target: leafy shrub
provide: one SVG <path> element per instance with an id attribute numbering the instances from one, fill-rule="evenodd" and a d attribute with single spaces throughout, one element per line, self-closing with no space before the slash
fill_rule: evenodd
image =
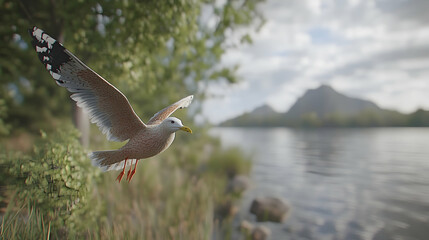
<path id="1" fill-rule="evenodd" d="M 217 215 L 220 209 L 229 214 L 234 208 L 236 198 L 225 191 L 229 177 L 239 174 L 246 174 L 250 169 L 250 163 L 238 148 L 223 150 L 218 142 L 208 137 L 195 134 L 198 138 L 189 140 L 184 136 L 180 139 L 166 152 L 153 158 L 142 161 L 138 166 L 138 172 L 130 183 L 115 183 L 116 172 L 110 172 L 98 175 L 99 171 L 90 165 L 89 159 L 77 140 L 76 130 L 65 129 L 54 136 L 43 134 L 43 140 L 35 148 L 34 153 L 30 156 L 17 155 L 13 157 L 5 155 L 8 178 L 0 177 L 0 182 L 5 178 L 7 186 L 16 186 L 16 197 L 21 200 L 16 204 L 14 200 L 9 201 L 9 210 L 3 218 L 4 226 L 0 238 L 13 239 L 27 239 L 19 236 L 33 236 L 38 239 L 55 238 L 70 239 L 209 239 L 218 234 L 226 239 L 230 238 L 232 230 L 231 218 L 220 219 Z"/>
<path id="2" fill-rule="evenodd" d="M 222 151 L 220 150 L 213 152 L 208 161 L 208 168 L 210 172 L 212 172 L 218 176 L 226 175 L 228 178 L 232 178 L 237 175 L 243 174 L 247 175 L 250 171 L 251 166 L 251 162 L 249 157 L 244 156 L 242 151 L 239 148 L 233 147 Z"/>
<path id="3" fill-rule="evenodd" d="M 9 162 L 10 166 L 9 171 L 11 175 L 16 177 L 16 187 L 18 199 L 26 201 L 32 206 L 36 207 L 46 220 L 52 222 L 54 228 L 58 229 L 65 226 L 68 230 L 68 233 L 72 233 L 87 227 L 88 222 L 84 219 L 91 219 L 91 213 L 96 215 L 96 209 L 90 207 L 88 203 L 88 195 L 92 190 L 93 184 L 92 183 L 97 175 L 97 170 L 91 166 L 90 162 L 87 155 L 78 141 L 78 132 L 74 129 L 68 128 L 60 131 L 54 136 L 48 136 L 42 132 L 42 142 L 34 148 L 34 153 L 30 156 L 23 156 L 17 157 Z"/>

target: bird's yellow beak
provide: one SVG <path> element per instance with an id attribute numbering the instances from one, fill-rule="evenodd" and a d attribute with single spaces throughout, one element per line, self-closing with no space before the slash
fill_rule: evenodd
<path id="1" fill-rule="evenodd" d="M 192 134 L 192 130 L 188 127 L 187 126 L 183 126 L 179 129 L 184 131 L 187 132 L 188 132 Z"/>

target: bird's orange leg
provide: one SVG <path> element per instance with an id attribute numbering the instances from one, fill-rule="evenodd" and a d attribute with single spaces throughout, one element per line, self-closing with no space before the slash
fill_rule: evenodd
<path id="1" fill-rule="evenodd" d="M 133 165 L 132 161 L 129 169 L 127 173 L 127 177 L 126 180 L 130 180 L 130 176 L 132 171 L 131 172 L 132 167 L 132 163 Z"/>
<path id="2" fill-rule="evenodd" d="M 138 159 L 136 159 L 136 160 L 133 171 L 132 171 L 130 176 L 128 180 L 130 182 L 136 171 L 137 163 L 138 163 Z"/>
<path id="3" fill-rule="evenodd" d="M 130 174 L 131 174 L 132 162 L 131 163 L 130 167 L 127 173 L 127 177 L 126 180 L 129 180 L 130 177 Z M 132 160 L 131 160 L 132 161 Z"/>
<path id="4" fill-rule="evenodd" d="M 118 182 L 120 183 L 122 179 L 125 172 L 125 170 L 128 158 L 126 158 L 125 161 L 123 169 L 118 176 L 116 180 L 120 181 Z"/>

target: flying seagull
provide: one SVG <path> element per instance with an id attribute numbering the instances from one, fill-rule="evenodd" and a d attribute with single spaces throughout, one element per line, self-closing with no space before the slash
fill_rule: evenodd
<path id="1" fill-rule="evenodd" d="M 100 167 L 102 171 L 122 170 L 116 179 L 120 182 L 124 175 L 126 167 L 130 166 L 127 175 L 127 181 L 131 180 L 135 173 L 138 161 L 159 154 L 168 148 L 174 140 L 176 131 L 181 130 L 192 133 L 191 129 L 183 125 L 180 119 L 169 116 L 178 109 L 188 107 L 193 99 L 192 95 L 184 98 L 158 112 L 145 124 L 136 114 L 125 95 L 82 62 L 53 38 L 37 27 L 33 27 L 29 32 L 32 38 L 32 43 L 41 61 L 59 86 L 64 87 L 72 93 L 71 98 L 88 113 L 92 123 L 96 123 L 99 128 L 107 137 L 111 141 L 122 141 L 129 140 L 124 146 L 116 150 L 92 152 L 89 156 L 94 166 Z M 130 170 L 134 162 L 134 170 Z"/>

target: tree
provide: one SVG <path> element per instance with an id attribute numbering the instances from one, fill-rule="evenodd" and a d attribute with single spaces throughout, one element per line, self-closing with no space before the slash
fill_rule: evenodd
<path id="1" fill-rule="evenodd" d="M 409 118 L 408 123 L 410 126 L 419 127 L 425 127 L 429 126 L 429 111 L 426 111 L 422 109 L 419 109 L 414 112 L 410 114 L 409 115 L 408 120 Z"/>
<path id="2" fill-rule="evenodd" d="M 0 36 L 6 46 L 0 50 L 0 73 L 1 81 L 0 98 L 5 99 L 5 109 L 9 109 L 5 122 L 12 125 L 14 130 L 19 127 L 32 131 L 52 127 L 69 114 L 71 110 L 70 104 L 66 104 L 69 93 L 59 89 L 46 71 L 41 66 L 30 45 L 27 29 L 35 25 L 41 28 L 53 37 L 64 43 L 66 47 L 93 69 L 121 90 L 129 99 L 138 114 L 146 121 L 153 113 L 175 100 L 189 93 L 193 93 L 202 98 L 205 90 L 199 87 L 204 82 L 225 79 L 229 82 L 236 82 L 236 66 L 220 68 L 218 64 L 222 56 L 229 47 L 235 47 L 226 36 L 230 32 L 250 26 L 260 27 L 264 21 L 256 6 L 263 0 L 227 1 L 224 5 L 215 0 L 127 1 L 92 0 L 86 1 L 56 1 L 6 0 L 1 3 L 0 16 L 1 21 Z M 251 42 L 248 34 L 244 33 L 235 37 L 242 42 Z M 148 114 L 142 116 L 143 111 Z"/>
<path id="3" fill-rule="evenodd" d="M 303 114 L 300 119 L 300 123 L 301 127 L 321 127 L 322 125 L 322 120 L 318 117 L 317 113 L 313 112 L 308 112 L 310 113 Z"/>

